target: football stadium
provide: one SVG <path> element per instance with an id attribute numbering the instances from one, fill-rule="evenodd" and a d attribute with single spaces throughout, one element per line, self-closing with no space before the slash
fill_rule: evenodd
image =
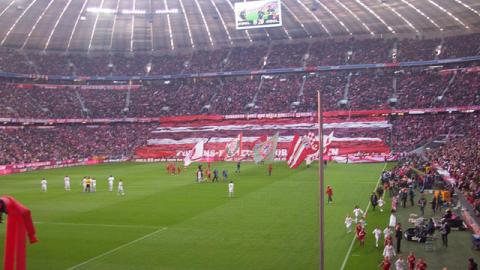
<path id="1" fill-rule="evenodd" d="M 194 270 L 258 269 L 383 270 L 476 270 L 480 261 L 480 0 L 0 0 L 0 256 L 4 270 L 125 270 Z"/>

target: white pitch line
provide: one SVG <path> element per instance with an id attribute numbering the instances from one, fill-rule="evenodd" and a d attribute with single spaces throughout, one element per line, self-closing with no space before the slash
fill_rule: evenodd
<path id="1" fill-rule="evenodd" d="M 351 243 L 346 255 L 341 266 L 340 270 L 344 270 L 345 267 L 353 247 L 354 243 L 355 243 L 355 239 L 356 237 L 354 236 Z M 378 179 L 377 184 L 375 187 L 374 191 L 378 188 L 381 178 L 381 174 Z M 369 202 L 366 209 L 365 214 L 366 215 L 370 207 L 371 203 L 370 200 Z M 385 163 L 383 168 L 382 171 L 382 173 L 385 169 L 387 165 L 387 163 Z"/>
<path id="2" fill-rule="evenodd" d="M 67 269 L 68 270 L 76 269 L 80 267 L 93 261 L 111 254 L 121 249 L 129 246 L 143 240 L 163 231 L 164 231 L 169 228 L 167 227 L 163 227 L 153 232 L 136 239 L 111 250 L 108 251 L 92 258 L 82 262 Z"/>
<path id="3" fill-rule="evenodd" d="M 84 223 L 72 223 L 52 222 L 45 222 L 39 221 L 41 222 L 35 222 L 33 223 L 38 224 L 43 225 L 41 224 L 50 225 L 70 226 L 80 226 L 99 227 L 107 227 L 126 228 L 145 228 L 154 229 L 158 228 L 157 226 L 137 225 L 131 225 L 111 224 L 104 224 Z"/>

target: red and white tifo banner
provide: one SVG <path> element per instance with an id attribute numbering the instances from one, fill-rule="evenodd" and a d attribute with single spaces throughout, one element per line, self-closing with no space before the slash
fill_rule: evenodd
<path id="1" fill-rule="evenodd" d="M 278 132 L 279 134 L 277 149 L 275 155 L 275 160 L 285 160 L 290 143 L 293 139 L 295 134 L 304 135 L 310 132 L 316 133 L 317 125 L 312 120 L 291 118 L 289 119 L 254 119 L 215 121 L 207 124 L 203 121 L 198 121 L 187 123 L 165 123 L 152 132 L 146 146 L 136 149 L 135 153 L 137 158 L 144 159 L 152 158 L 163 159 L 174 158 L 183 159 L 199 141 L 204 141 L 204 160 L 224 160 L 226 144 L 235 140 L 240 131 L 243 135 L 240 159 L 251 160 L 253 157 L 252 149 L 260 136 L 272 136 Z M 327 119 L 324 130 L 335 131 L 335 137 L 332 137 L 327 155 L 334 156 L 356 153 L 375 153 L 384 154 L 392 152 L 387 144 L 385 135 L 392 125 L 382 117 L 370 117 L 366 118 L 357 118 L 346 120 L 336 119 Z"/>
<path id="2" fill-rule="evenodd" d="M 31 89 L 35 88 L 44 89 L 68 89 L 91 90 L 127 90 L 132 89 L 130 90 L 135 90 L 139 89 L 142 85 L 74 85 L 52 84 L 36 84 L 24 83 L 26 84 L 20 83 L 21 84 L 13 83 L 8 83 L 7 85 L 12 87 L 26 89 Z"/>
<path id="3" fill-rule="evenodd" d="M 255 120 L 258 124 L 262 121 L 268 122 L 273 120 L 282 121 L 296 121 L 296 123 L 307 123 L 311 124 L 315 122 L 316 112 L 305 112 L 301 113 L 278 113 L 256 114 L 222 115 L 195 115 L 173 116 L 151 117 L 94 118 L 12 118 L 8 117 L 0 118 L 0 122 L 9 123 L 50 124 L 57 124 L 76 123 L 80 124 L 121 123 L 159 123 L 163 124 L 167 123 L 171 126 L 182 126 L 189 122 L 193 126 L 214 126 L 221 122 L 249 120 Z M 363 120 L 365 129 L 370 127 L 368 118 L 378 118 L 379 115 L 397 115 L 401 117 L 403 115 L 415 115 L 445 113 L 472 113 L 480 111 L 480 105 L 474 105 L 472 106 L 462 106 L 438 108 L 424 108 L 412 109 L 390 110 L 371 110 L 349 111 L 330 111 L 324 112 L 324 118 L 327 125 L 326 128 L 336 128 L 339 126 L 328 126 L 328 124 L 338 122 L 349 122 L 344 120 L 339 121 L 338 119 L 353 118 L 352 122 L 358 122 L 358 117 Z M 201 125 L 195 124 L 195 122 L 201 122 Z M 305 129 L 305 126 L 298 127 Z M 343 127 L 348 128 L 348 124 Z"/>

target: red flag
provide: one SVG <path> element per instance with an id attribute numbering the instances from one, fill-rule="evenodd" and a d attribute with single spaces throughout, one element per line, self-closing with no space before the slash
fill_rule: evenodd
<path id="1" fill-rule="evenodd" d="M 292 153 L 287 160 L 287 162 L 290 168 L 297 168 L 305 159 L 309 154 L 314 153 L 314 145 L 315 137 L 314 133 L 310 132 L 309 131 L 308 135 L 303 136 L 301 139 L 297 140 L 294 146 L 293 147 Z M 318 145 L 317 148 L 318 150 Z"/>
<path id="2" fill-rule="evenodd" d="M 293 153 L 297 143 L 298 143 L 299 139 L 299 135 L 297 134 L 295 134 L 291 142 L 290 143 L 289 148 L 287 152 L 286 160 L 288 161 Z"/>
<path id="3" fill-rule="evenodd" d="M 31 217 L 30 210 L 21 204 L 13 198 L 9 196 L 0 197 L 1 204 L 0 205 L 0 214 L 5 211 L 8 215 L 5 244 L 4 255 L 4 270 L 26 270 L 26 238 L 27 234 L 31 244 L 35 243 L 38 241 L 35 235 L 35 229 Z"/>
<path id="4" fill-rule="evenodd" d="M 314 160 L 318 160 L 319 158 L 319 141 L 315 141 L 313 144 L 312 150 L 314 150 L 314 152 L 308 155 L 305 160 L 307 165 L 310 165 Z M 333 130 L 328 136 L 324 137 L 324 145 L 323 154 L 326 154 L 328 151 L 333 140 Z"/>

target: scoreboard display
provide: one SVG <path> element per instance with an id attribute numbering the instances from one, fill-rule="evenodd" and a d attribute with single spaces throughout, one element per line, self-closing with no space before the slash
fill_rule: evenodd
<path id="1" fill-rule="evenodd" d="M 240 30 L 247 29 L 256 28 L 277 27 L 282 25 L 281 8 L 281 4 L 280 0 L 264 0 L 260 1 L 236 2 L 235 5 L 235 19 L 236 29 Z"/>

